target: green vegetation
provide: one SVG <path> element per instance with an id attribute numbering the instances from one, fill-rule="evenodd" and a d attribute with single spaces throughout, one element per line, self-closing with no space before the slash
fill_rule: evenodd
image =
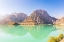
<path id="1" fill-rule="evenodd" d="M 57 37 L 55 37 L 51 36 L 48 41 L 49 42 L 58 42 L 64 38 L 64 35 L 62 34 L 61 34 Z"/>

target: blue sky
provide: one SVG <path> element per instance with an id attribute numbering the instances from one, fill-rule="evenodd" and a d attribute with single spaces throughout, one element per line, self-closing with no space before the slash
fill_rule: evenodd
<path id="1" fill-rule="evenodd" d="M 18 12 L 22 12 L 28 15 L 30 15 L 34 10 L 41 9 L 47 11 L 50 16 L 57 16 L 55 15 L 60 16 L 64 16 L 64 0 L 0 0 L 0 14 L 5 15 L 6 14 L 10 14 L 15 12 L 20 13 Z"/>

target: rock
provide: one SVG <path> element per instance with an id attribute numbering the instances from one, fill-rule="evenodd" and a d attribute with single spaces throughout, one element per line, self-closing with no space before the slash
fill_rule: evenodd
<path id="1" fill-rule="evenodd" d="M 34 24 L 52 24 L 54 23 L 52 22 L 56 20 L 52 17 L 50 16 L 49 15 L 46 11 L 42 10 L 35 10 L 28 18 L 24 20 L 21 24 L 27 25 Z"/>
<path id="2" fill-rule="evenodd" d="M 19 22 L 25 21 L 23 20 L 28 17 L 27 16 L 27 15 L 23 13 L 14 13 L 8 17 L 13 21 L 18 23 Z"/>
<path id="3" fill-rule="evenodd" d="M 36 25 L 36 24 L 33 20 L 32 18 L 28 17 L 28 18 L 24 20 L 21 24 L 22 25 Z"/>
<path id="4" fill-rule="evenodd" d="M 3 19 L 1 21 L 0 19 L 0 24 L 13 24 L 18 23 L 24 21 L 25 18 L 27 18 L 27 15 L 23 13 L 14 13 L 10 15 L 9 15 Z"/>
<path id="5" fill-rule="evenodd" d="M 57 25 L 64 26 L 64 16 L 63 18 L 56 20 L 57 21 L 53 24 Z"/>

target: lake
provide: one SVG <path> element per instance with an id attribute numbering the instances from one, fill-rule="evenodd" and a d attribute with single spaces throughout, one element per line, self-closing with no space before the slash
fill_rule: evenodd
<path id="1" fill-rule="evenodd" d="M 18 25 L 19 26 L 15 25 L 16 26 L 12 25 L 0 25 L 0 42 L 47 42 L 48 38 L 51 36 L 56 36 L 61 33 L 63 33 L 64 34 L 63 30 L 57 29 L 55 28 L 58 28 L 52 25 L 22 25 L 24 26 Z"/>

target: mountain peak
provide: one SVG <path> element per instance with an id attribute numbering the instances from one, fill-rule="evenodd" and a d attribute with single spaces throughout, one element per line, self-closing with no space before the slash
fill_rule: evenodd
<path id="1" fill-rule="evenodd" d="M 41 9 L 33 11 L 33 13 L 29 16 L 32 17 L 37 17 L 35 16 L 39 17 L 38 16 L 44 17 L 48 17 L 50 15 L 44 10 Z"/>
<path id="2" fill-rule="evenodd" d="M 29 24 L 30 25 L 35 23 L 35 24 L 53 24 L 53 21 L 54 21 L 53 18 L 51 16 L 49 16 L 49 14 L 44 10 L 39 9 L 39 10 L 35 10 L 35 11 L 33 11 L 33 13 L 28 18 L 24 20 L 24 22 L 20 24 Z M 27 21 L 31 23 L 27 23 Z M 53 21 L 52 20 L 53 20 Z"/>
<path id="3" fill-rule="evenodd" d="M 48 13 L 44 10 L 40 9 L 33 11 L 35 12 L 38 13 L 36 12 L 41 13 Z"/>
<path id="4" fill-rule="evenodd" d="M 34 11 L 42 12 L 45 12 L 45 10 L 39 9 Z"/>

